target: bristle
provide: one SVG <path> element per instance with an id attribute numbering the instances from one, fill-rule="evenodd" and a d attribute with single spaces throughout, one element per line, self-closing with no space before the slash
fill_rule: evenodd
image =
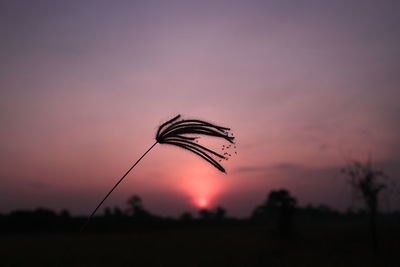
<path id="1" fill-rule="evenodd" d="M 193 152 L 207 161 L 219 170 L 225 173 L 225 170 L 217 161 L 213 159 L 213 156 L 226 160 L 232 155 L 229 153 L 225 153 L 222 155 L 199 144 L 197 139 L 202 135 L 225 139 L 230 143 L 228 146 L 223 145 L 221 150 L 229 149 L 234 142 L 233 133 L 230 132 L 230 128 L 223 127 L 207 122 L 199 120 L 176 120 L 181 117 L 179 115 L 161 125 L 156 134 L 156 139 L 158 143 L 174 145 Z"/>

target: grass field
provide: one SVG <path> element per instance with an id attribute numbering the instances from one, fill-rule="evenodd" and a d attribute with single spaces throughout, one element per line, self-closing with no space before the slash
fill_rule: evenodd
<path id="1" fill-rule="evenodd" d="M 0 266 L 292 266 L 400 266 L 400 227 L 394 225 L 383 228 L 380 232 L 380 249 L 377 255 L 372 253 L 366 229 L 349 225 L 332 225 L 319 226 L 305 225 L 297 228 L 292 238 L 285 240 L 280 239 L 272 228 L 257 226 L 250 226 L 223 228 L 213 227 L 208 228 L 175 230 L 156 232 L 121 234 L 81 234 L 35 235 L 1 235 L 0 250 L 1 257 Z"/>

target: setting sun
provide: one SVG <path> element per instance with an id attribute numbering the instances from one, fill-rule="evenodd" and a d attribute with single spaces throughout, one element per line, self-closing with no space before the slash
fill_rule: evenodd
<path id="1" fill-rule="evenodd" d="M 196 205 L 200 208 L 204 209 L 205 207 L 206 209 L 209 204 L 209 201 L 205 198 L 201 198 L 196 201 Z"/>
<path id="2" fill-rule="evenodd" d="M 214 170 L 206 165 L 201 165 L 198 163 L 194 164 L 188 165 L 186 169 L 182 171 L 180 176 L 182 177 L 181 184 L 182 191 L 186 193 L 189 197 L 191 204 L 198 208 L 203 209 L 208 208 L 212 202 L 218 198 L 218 195 L 222 193 L 223 184 L 223 180 L 217 175 L 221 175 Z"/>

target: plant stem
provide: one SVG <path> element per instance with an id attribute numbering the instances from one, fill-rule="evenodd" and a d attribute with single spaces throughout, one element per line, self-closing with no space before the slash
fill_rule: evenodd
<path id="1" fill-rule="evenodd" d="M 155 142 L 132 166 L 120 179 L 107 194 L 98 205 L 91 214 L 88 218 L 85 223 L 82 227 L 80 231 L 81 232 L 83 231 L 88 224 L 90 220 L 103 203 L 115 189 L 123 180 L 128 174 L 141 160 L 158 142 Z"/>

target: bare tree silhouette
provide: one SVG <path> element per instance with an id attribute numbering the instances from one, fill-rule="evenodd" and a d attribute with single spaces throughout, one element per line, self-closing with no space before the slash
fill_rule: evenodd
<path id="1" fill-rule="evenodd" d="M 350 185 L 358 196 L 362 198 L 367 208 L 369 214 L 370 228 L 372 244 L 374 251 L 378 251 L 377 219 L 379 199 L 379 195 L 387 186 L 387 181 L 388 177 L 383 171 L 379 170 L 375 170 L 372 165 L 369 159 L 366 163 L 361 163 L 360 161 L 352 160 L 345 167 L 341 169 L 341 172 L 347 176 Z"/>

